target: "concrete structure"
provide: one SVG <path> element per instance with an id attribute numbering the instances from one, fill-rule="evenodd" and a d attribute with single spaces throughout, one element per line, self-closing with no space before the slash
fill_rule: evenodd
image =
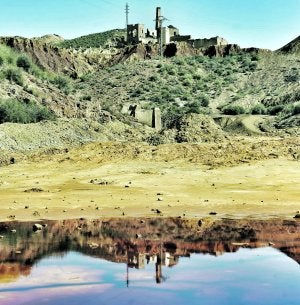
<path id="1" fill-rule="evenodd" d="M 169 27 L 164 27 L 163 26 L 161 35 L 162 37 L 162 44 L 165 45 L 169 44 L 172 41 L 170 40 L 176 38 L 174 37 L 179 37 L 179 29 L 171 25 L 167 26 Z"/>
<path id="2" fill-rule="evenodd" d="M 142 109 L 141 106 L 137 105 L 130 105 L 126 104 L 128 105 L 124 105 L 121 112 L 124 114 L 127 114 L 133 117 L 139 122 L 153 128 L 157 130 L 161 130 L 162 126 L 161 115 L 161 110 L 158 108 L 154 108 L 150 110 Z"/>
<path id="3" fill-rule="evenodd" d="M 127 40 L 128 44 L 136 44 L 140 43 L 147 44 L 150 42 L 155 44 L 156 43 L 161 44 L 161 47 L 169 44 L 172 42 L 187 42 L 193 47 L 198 49 L 203 48 L 207 48 L 211 46 L 219 46 L 228 45 L 228 42 L 223 38 L 218 36 L 207 39 L 191 39 L 190 35 L 179 35 L 179 29 L 171 25 L 164 27 L 162 26 L 163 22 L 168 20 L 161 15 L 161 8 L 157 6 L 156 11 L 155 30 L 145 29 L 143 24 L 127 25 Z"/>
<path id="4" fill-rule="evenodd" d="M 143 42 L 143 40 L 145 37 L 144 25 L 142 24 L 136 24 L 132 25 L 128 25 L 127 28 L 127 42 L 130 44 L 139 44 L 137 43 Z"/>
<path id="5" fill-rule="evenodd" d="M 198 48 L 206 48 L 212 46 L 217 46 L 228 45 L 228 42 L 223 38 L 218 36 L 207 39 L 206 38 L 202 39 L 196 39 L 192 41 L 193 47 Z"/>

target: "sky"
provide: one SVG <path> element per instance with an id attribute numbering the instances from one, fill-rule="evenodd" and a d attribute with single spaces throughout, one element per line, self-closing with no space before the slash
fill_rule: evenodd
<path id="1" fill-rule="evenodd" d="M 192 38 L 209 38 L 215 36 L 221 36 L 231 43 L 236 43 L 243 47 L 258 47 L 276 50 L 300 35 L 300 0 L 157 0 L 127 0 L 129 7 L 129 23 L 142 23 L 150 29 L 154 28 L 155 8 L 159 5 L 162 9 L 162 15 L 168 19 L 163 25 L 171 24 L 177 27 L 182 35 L 192 35 Z M 125 8 L 126 0 L 0 0 L 0 36 L 11 36 L 36 37 L 48 34 L 57 34 L 67 39 L 117 28 L 125 28 Z"/>

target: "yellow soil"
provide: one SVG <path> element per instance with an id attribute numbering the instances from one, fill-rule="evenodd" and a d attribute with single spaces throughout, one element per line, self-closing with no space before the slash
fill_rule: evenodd
<path id="1" fill-rule="evenodd" d="M 207 217 L 211 211 L 217 213 L 216 217 L 232 217 L 236 218 L 251 217 L 259 218 L 282 217 L 292 217 L 300 208 L 300 162 L 287 157 L 272 159 L 267 158 L 246 163 L 237 162 L 236 166 L 219 165 L 216 160 L 217 166 L 209 166 L 200 162 L 192 162 L 185 158 L 168 160 L 168 158 L 147 158 L 147 153 L 143 158 L 115 156 L 115 158 L 104 158 L 103 154 L 114 149 L 110 146 L 100 147 L 96 144 L 72 151 L 63 155 L 45 156 L 35 160 L 27 161 L 0 168 L 0 220 L 14 219 L 21 220 L 44 219 L 64 219 L 84 217 L 89 218 L 127 216 L 150 216 L 159 215 L 151 209 L 159 209 L 162 216 Z M 92 184 L 91 179 L 95 182 L 108 181 L 107 185 Z M 157 148 L 165 154 L 166 147 Z M 210 163 L 214 164 L 213 158 Z"/>

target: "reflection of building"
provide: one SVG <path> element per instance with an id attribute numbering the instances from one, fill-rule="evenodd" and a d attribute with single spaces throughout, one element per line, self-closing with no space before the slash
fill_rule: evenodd
<path id="1" fill-rule="evenodd" d="M 145 267 L 145 254 L 138 253 L 132 252 L 128 252 L 128 267 L 133 268 L 140 269 L 144 269 Z"/>
<path id="2" fill-rule="evenodd" d="M 127 274 L 126 278 L 127 286 L 128 288 L 130 280 L 129 277 L 129 268 L 142 269 L 146 268 L 145 267 L 145 262 L 147 262 L 147 264 L 151 263 L 155 264 L 155 279 L 158 284 L 163 282 L 167 279 L 166 278 L 163 274 L 162 270 L 162 266 L 171 267 L 177 264 L 179 259 L 178 260 L 178 256 L 171 255 L 169 252 L 162 252 L 159 254 L 152 255 L 139 253 L 134 251 L 127 251 Z"/>

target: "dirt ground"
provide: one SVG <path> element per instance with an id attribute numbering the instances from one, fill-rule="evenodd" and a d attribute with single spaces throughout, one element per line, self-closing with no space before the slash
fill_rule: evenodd
<path id="1" fill-rule="evenodd" d="M 0 221 L 14 219 L 18 220 L 116 217 L 155 216 L 231 218 L 292 218 L 300 209 L 300 162 L 296 155 L 299 140 L 282 142 L 281 138 L 267 146 L 264 140 L 260 140 L 240 141 L 221 146 L 203 144 L 167 145 L 152 147 L 145 144 L 92 144 L 56 155 L 35 156 L 28 160 L 0 168 Z M 217 147 L 222 151 L 219 155 Z M 290 151 L 286 155 L 283 151 Z"/>

